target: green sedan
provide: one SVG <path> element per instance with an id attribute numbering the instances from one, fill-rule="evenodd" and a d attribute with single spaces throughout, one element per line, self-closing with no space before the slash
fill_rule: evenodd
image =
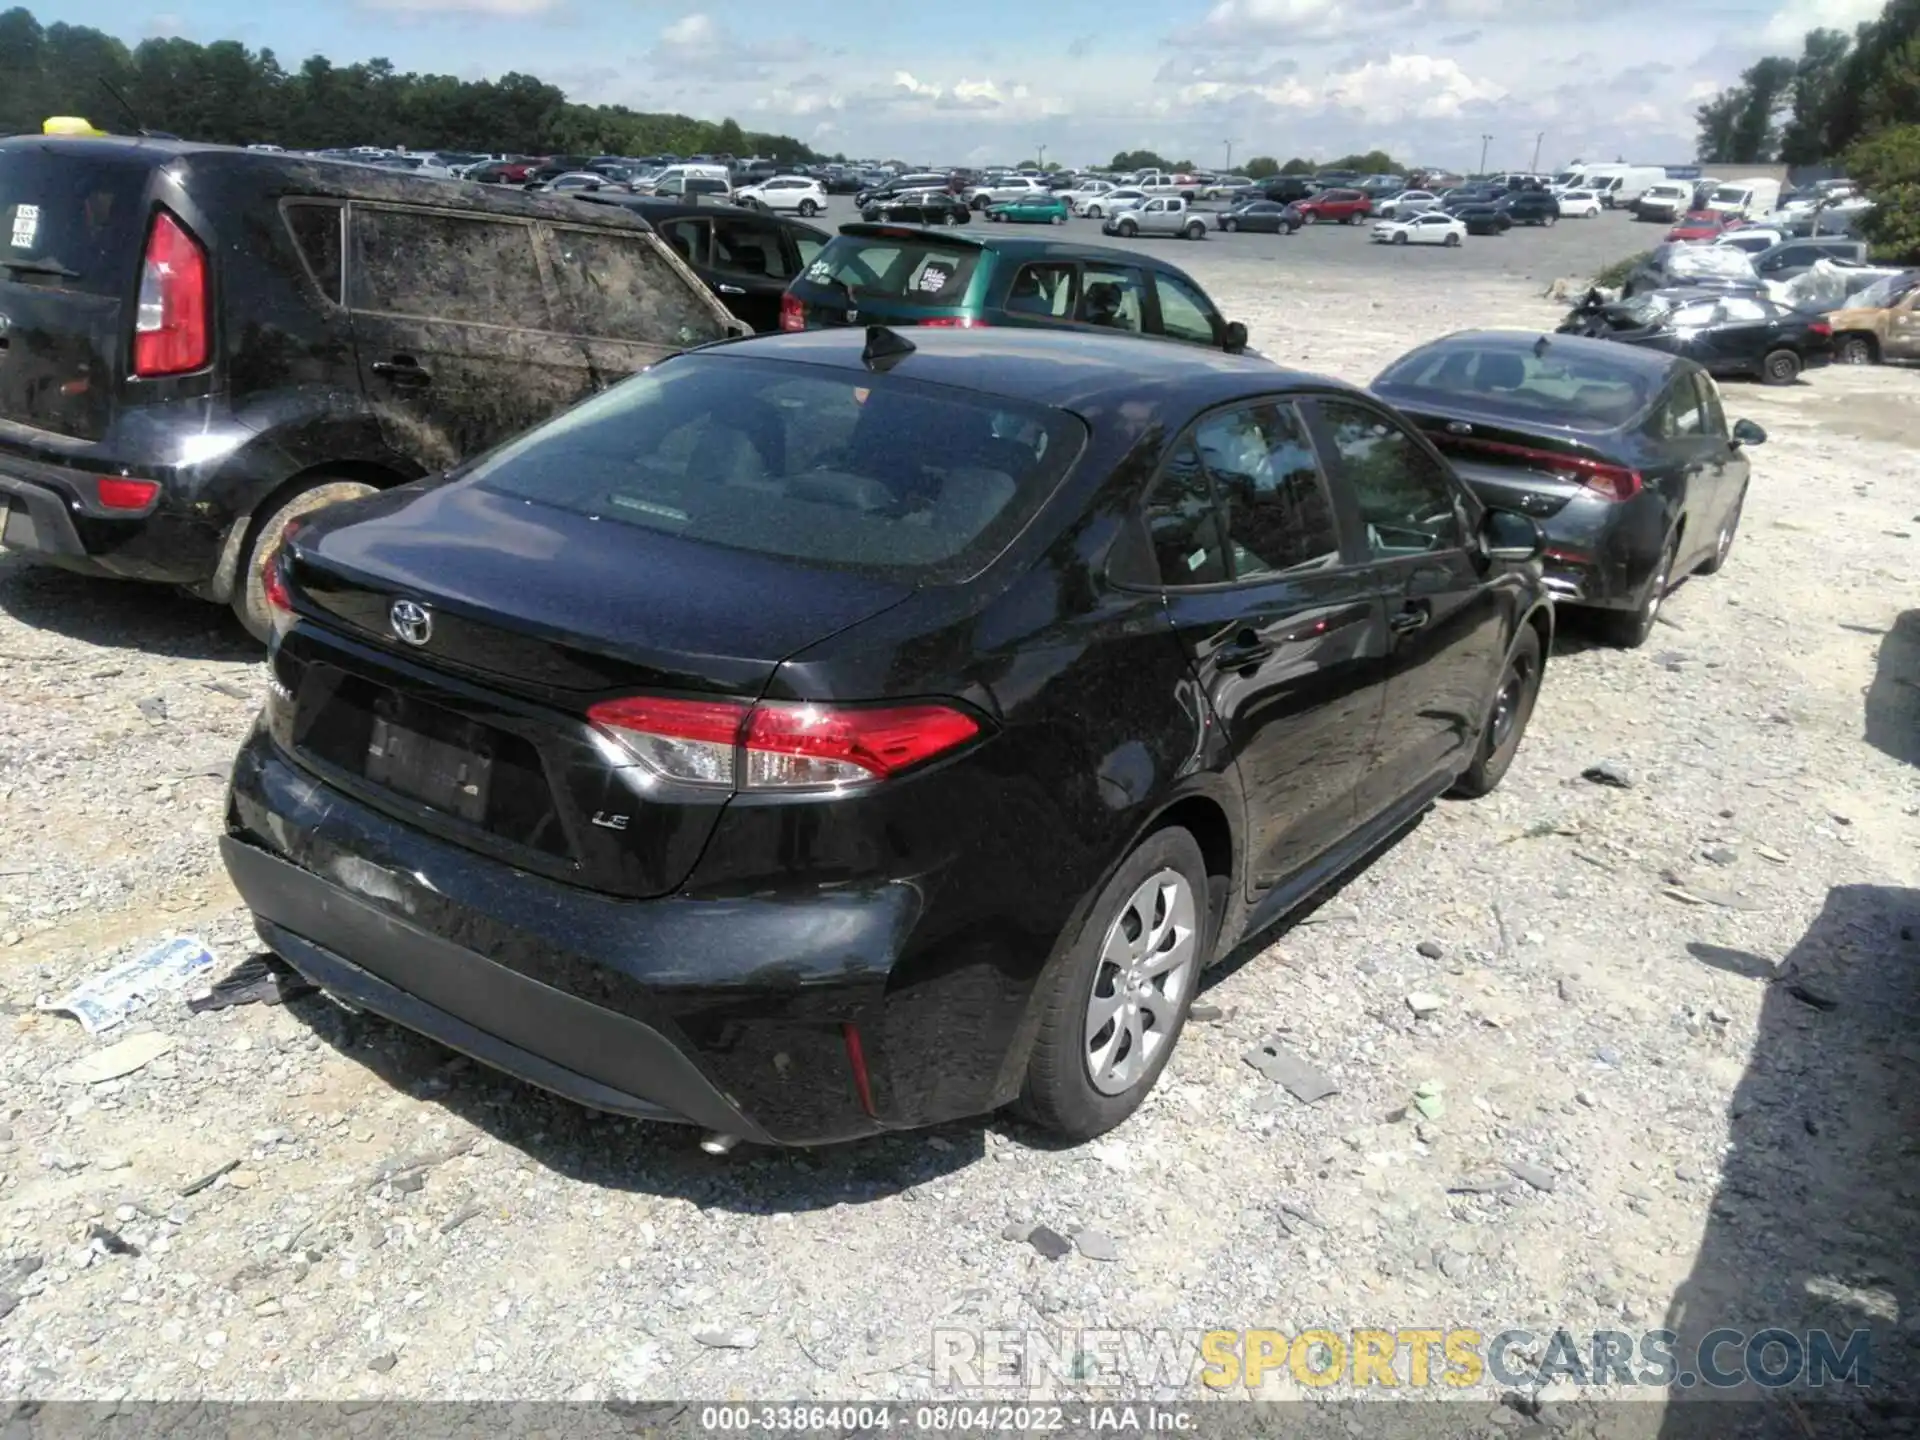
<path id="1" fill-rule="evenodd" d="M 1070 212 L 1067 202 L 1057 194 L 1024 197 L 1006 202 L 989 205 L 985 213 L 990 221 L 1065 224 Z"/>

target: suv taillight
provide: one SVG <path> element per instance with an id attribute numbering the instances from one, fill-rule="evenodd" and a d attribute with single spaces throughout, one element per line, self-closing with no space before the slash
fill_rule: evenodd
<path id="1" fill-rule="evenodd" d="M 781 703 L 748 704 L 730 700 L 702 701 L 642 696 L 605 701 L 590 707 L 587 717 L 640 763 L 664 777 L 687 784 L 755 790 L 844 789 L 876 783 L 967 743 L 980 733 L 980 726 L 968 713 L 940 704 L 863 708 Z"/>
<path id="2" fill-rule="evenodd" d="M 784 332 L 796 332 L 806 329 L 804 303 L 797 297 L 789 293 L 782 295 L 779 316 L 780 329 Z"/>
<path id="3" fill-rule="evenodd" d="M 149 378 L 185 373 L 205 367 L 210 355 L 209 286 L 205 251 L 178 220 L 164 210 L 156 212 L 147 241 L 142 270 L 134 337 L 134 375 Z"/>

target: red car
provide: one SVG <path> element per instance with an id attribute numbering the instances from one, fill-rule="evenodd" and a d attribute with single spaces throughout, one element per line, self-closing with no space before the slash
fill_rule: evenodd
<path id="1" fill-rule="evenodd" d="M 1372 210 L 1372 198 L 1359 190 L 1334 189 L 1320 192 L 1295 204 L 1307 225 L 1323 220 L 1345 224 L 1352 224 L 1369 217 Z"/>
<path id="2" fill-rule="evenodd" d="M 1696 210 L 1690 212 L 1668 232 L 1666 239 L 1671 242 L 1712 241 L 1726 230 L 1726 217 L 1716 211 Z"/>

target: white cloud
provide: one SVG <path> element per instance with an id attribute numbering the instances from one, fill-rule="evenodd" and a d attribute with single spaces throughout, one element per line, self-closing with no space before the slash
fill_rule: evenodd
<path id="1" fill-rule="evenodd" d="M 1472 102 L 1496 102 L 1506 97 L 1508 91 L 1492 81 L 1475 79 L 1452 59 L 1418 54 L 1394 54 L 1384 62 L 1372 62 L 1329 78 L 1324 91 L 1327 101 L 1391 123 L 1404 118 L 1437 119 L 1456 116 Z"/>
<path id="2" fill-rule="evenodd" d="M 1885 8 L 1884 0 L 1789 0 L 1772 15 L 1760 37 L 1767 46 L 1791 55 L 1797 55 L 1806 33 L 1817 28 L 1838 29 L 1851 34 L 1857 24 L 1877 18 Z"/>

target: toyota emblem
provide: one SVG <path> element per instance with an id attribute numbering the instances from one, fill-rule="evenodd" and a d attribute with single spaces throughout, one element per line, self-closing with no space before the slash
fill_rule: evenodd
<path id="1" fill-rule="evenodd" d="M 430 641 L 432 630 L 432 615 L 425 606 L 409 599 L 397 599 L 391 605 L 389 615 L 391 629 L 399 640 L 412 646 L 424 646 Z"/>

